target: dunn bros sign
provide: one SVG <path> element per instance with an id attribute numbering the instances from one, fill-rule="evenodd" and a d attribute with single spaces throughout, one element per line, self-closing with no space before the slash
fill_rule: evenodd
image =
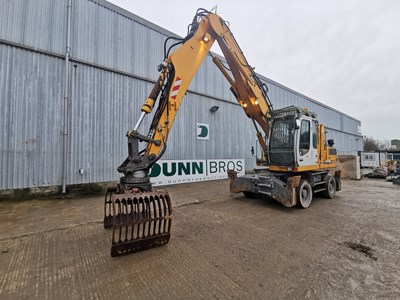
<path id="1" fill-rule="evenodd" d="M 151 182 L 155 185 L 166 185 L 200 181 L 222 179 L 227 178 L 227 170 L 235 170 L 239 176 L 243 176 L 245 174 L 244 159 L 209 159 L 207 160 L 160 160 L 152 166 L 151 173 L 150 172 Z"/>

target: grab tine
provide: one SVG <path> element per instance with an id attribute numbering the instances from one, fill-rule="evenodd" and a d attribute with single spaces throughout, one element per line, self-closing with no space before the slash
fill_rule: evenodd
<path id="1" fill-rule="evenodd" d="M 104 204 L 104 228 L 111 228 L 112 226 L 113 211 L 112 210 L 112 199 L 111 201 L 112 196 L 117 190 L 117 188 L 115 187 L 108 187 L 106 191 L 105 199 Z"/>
<path id="2" fill-rule="evenodd" d="M 111 251 L 111 256 L 118 256 L 125 255 L 140 251 L 149 249 L 160 246 L 169 242 L 170 237 L 171 219 L 172 211 L 168 193 L 164 191 L 162 192 L 153 191 L 153 192 L 134 193 L 132 192 L 121 194 L 114 193 L 111 197 L 113 212 L 113 235 Z M 158 233 L 156 229 L 158 221 Z M 134 231 L 137 233 L 135 237 Z"/>

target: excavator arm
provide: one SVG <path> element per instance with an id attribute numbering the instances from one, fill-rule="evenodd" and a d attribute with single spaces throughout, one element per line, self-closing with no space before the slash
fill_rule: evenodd
<path id="1" fill-rule="evenodd" d="M 195 17 L 188 35 L 182 42 L 181 46 L 171 53 L 160 66 L 161 74 L 155 86 L 146 102 L 142 107 L 142 116 L 152 111 L 158 97 L 159 104 L 147 136 L 158 143 L 148 142 L 144 156 L 161 156 L 166 146 L 166 142 L 176 116 L 185 94 L 192 80 L 205 58 L 210 52 L 212 45 L 217 41 L 229 67 L 225 67 L 222 61 L 217 56 L 213 56 L 213 61 L 231 85 L 231 89 L 237 100 L 249 118 L 258 123 L 262 130 L 263 134 L 257 130 L 260 143 L 266 155 L 266 147 L 265 138 L 268 137 L 270 128 L 269 119 L 272 106 L 268 98 L 266 86 L 260 81 L 253 69 L 248 63 L 227 24 L 221 17 L 215 14 L 200 9 Z M 135 126 L 137 130 L 143 117 L 141 117 L 139 123 Z"/>
<path id="2" fill-rule="evenodd" d="M 149 172 L 153 164 L 165 153 L 169 134 L 183 99 L 193 78 L 207 55 L 213 56 L 213 61 L 230 84 L 232 92 L 248 117 L 252 119 L 256 130 L 258 139 L 263 151 L 265 161 L 267 156 L 267 140 L 271 125 L 271 116 L 272 106 L 268 98 L 266 85 L 261 82 L 254 70 L 248 63 L 227 24 L 220 16 L 200 8 L 189 26 L 187 37 L 172 45 L 167 51 L 166 42 L 164 46 L 165 57 L 163 62 L 159 66 L 160 75 L 148 98 L 141 108 L 142 113 L 134 129 L 127 132 L 128 144 L 128 158 L 118 167 L 118 171 L 124 174 L 117 187 L 108 189 L 105 200 L 105 210 L 104 227 L 113 227 L 113 241 L 111 255 L 115 256 L 122 255 L 159 246 L 169 241 L 171 222 L 171 204 L 167 191 L 155 192 L 150 181 Z M 154 110 L 154 115 L 147 135 L 140 134 L 138 130 L 145 116 L 149 114 Z M 227 66 L 216 56 L 211 55 L 210 48 L 217 42 L 226 60 Z M 146 142 L 144 150 L 139 150 L 139 142 Z M 172 46 L 180 46 L 171 52 Z"/>

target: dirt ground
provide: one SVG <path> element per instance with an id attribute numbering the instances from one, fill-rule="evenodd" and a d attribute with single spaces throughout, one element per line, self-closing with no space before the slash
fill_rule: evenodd
<path id="1" fill-rule="evenodd" d="M 315 197 L 313 203 L 307 210 L 285 208 L 272 200 L 247 198 L 241 195 L 229 195 L 227 180 L 188 184 L 168 187 L 174 206 L 172 236 L 169 245 L 128 256 L 110 258 L 111 231 L 102 228 L 103 197 L 0 202 L 0 299 L 108 299 L 112 298 L 139 299 L 305 299 L 400 299 L 400 187 L 378 179 L 365 179 L 361 181 L 343 181 L 343 189 L 334 200 Z"/>

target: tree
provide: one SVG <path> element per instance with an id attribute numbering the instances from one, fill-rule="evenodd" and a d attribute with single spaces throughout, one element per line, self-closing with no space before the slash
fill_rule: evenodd
<path id="1" fill-rule="evenodd" d="M 369 137 L 365 137 L 364 140 L 364 151 L 378 151 L 380 149 L 380 145 L 379 141 L 374 139 L 375 138 Z"/>

